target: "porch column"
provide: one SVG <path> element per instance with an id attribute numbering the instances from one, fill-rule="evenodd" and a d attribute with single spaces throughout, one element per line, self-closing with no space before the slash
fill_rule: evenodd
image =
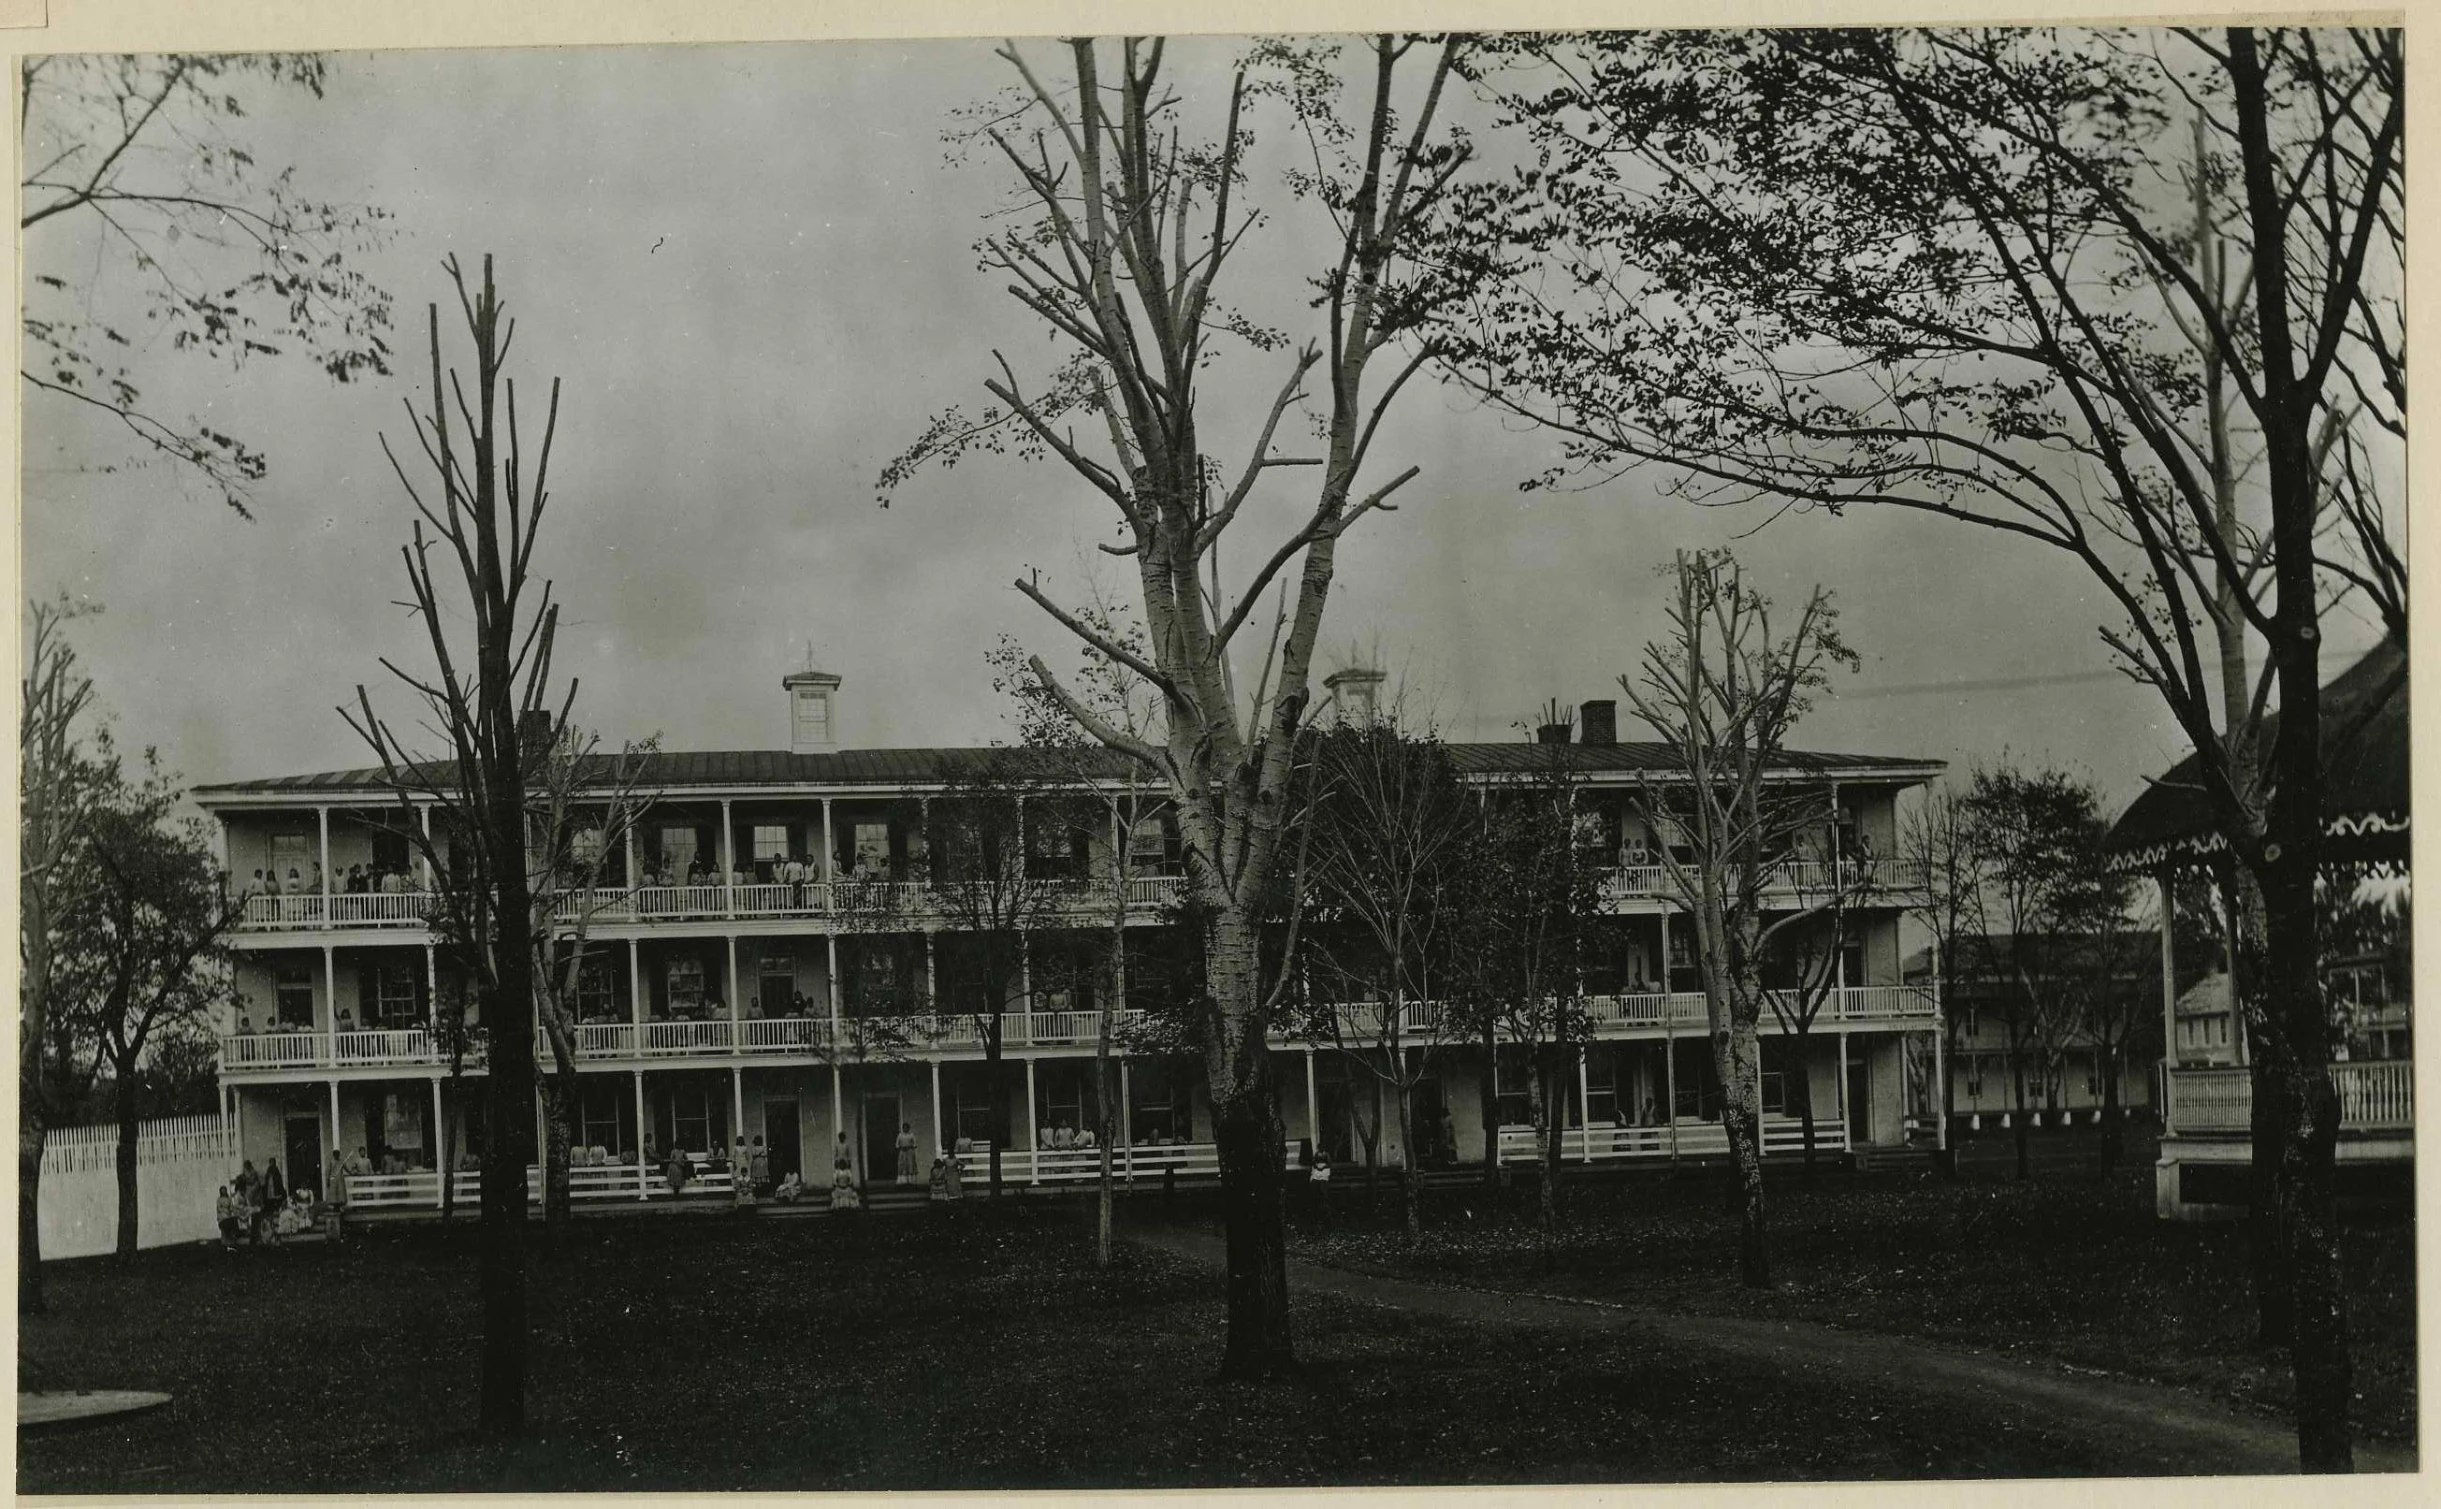
<path id="1" fill-rule="evenodd" d="M 733 1036 L 733 1052 L 742 1048 L 742 1035 L 737 1024 L 744 1019 L 742 993 L 737 960 L 736 937 L 733 933 L 725 937 L 727 976 Z"/>
<path id="2" fill-rule="evenodd" d="M 635 1120 L 636 1136 L 635 1157 L 638 1175 L 638 1197 L 640 1201 L 648 1198 L 647 1186 L 649 1171 L 644 1155 L 644 1147 L 647 1135 L 646 1105 L 642 1070 L 638 1069 L 632 1071 L 636 1116 Z"/>
<path id="3" fill-rule="evenodd" d="M 1033 998 L 1031 990 L 1031 943 L 1030 934 L 1020 933 L 1020 965 L 1019 998 L 1023 1010 L 1031 1012 L 1033 1008 Z M 1031 1026 L 1029 1021 L 1029 1039 Z"/>
<path id="4" fill-rule="evenodd" d="M 1031 1055 L 1024 1059 L 1026 1070 L 1026 1085 L 1028 1096 L 1027 1116 L 1029 1184 L 1039 1183 L 1039 1130 L 1037 1124 L 1036 1061 Z"/>
<path id="5" fill-rule="evenodd" d="M 235 1108 L 235 1086 L 221 1085 L 219 1096 L 219 1106 L 227 1158 L 226 1169 L 233 1178 L 238 1168 L 238 1126 Z"/>
<path id="6" fill-rule="evenodd" d="M 2159 900 L 2163 1042 L 2160 1079 L 2161 1092 L 2156 1109 L 2167 1130 L 2168 1086 L 2171 1069 L 2176 1060 L 2175 1015 L 2176 985 L 2176 961 L 2174 937 L 2175 907 L 2172 871 L 2166 866 L 2155 873 Z"/>
<path id="7" fill-rule="evenodd" d="M 637 1030 L 635 1042 L 631 1051 L 639 1052 L 643 1049 L 642 1028 L 645 1017 L 646 984 L 641 973 L 639 941 L 632 935 L 629 940 L 630 972 L 631 1021 Z"/>
<path id="8" fill-rule="evenodd" d="M 1580 1048 L 1578 1055 L 1578 1085 L 1580 1093 L 1580 1162 L 1589 1161 L 1591 1154 L 1591 1133 L 1589 1075 L 1586 1049 Z"/>
<path id="9" fill-rule="evenodd" d="M 1946 1006 L 1939 939 L 1936 932 L 1930 946 L 1933 969 L 1934 1011 L 1934 1051 L 1936 1086 L 1933 1108 L 1938 1127 L 1937 1148 L 1945 1152 L 1949 1147 L 1951 1089 L 1946 1060 Z"/>
<path id="10" fill-rule="evenodd" d="M 425 844 L 418 856 L 418 864 L 423 874 L 423 890 L 428 894 L 437 889 L 437 882 L 433 870 L 430 850 L 431 846 L 431 829 L 432 803 L 423 803 L 418 807 Z"/>
<path id="11" fill-rule="evenodd" d="M 326 943 L 323 947 L 325 970 L 325 1014 L 327 1026 L 328 1063 L 337 1064 L 337 1029 L 338 1007 L 336 994 L 335 951 L 333 946 Z"/>
<path id="12" fill-rule="evenodd" d="M 631 891 L 640 885 L 640 873 L 638 867 L 632 818 L 623 826 L 621 834 L 623 848 L 625 887 Z"/>
<path id="13" fill-rule="evenodd" d="M 325 1161 L 327 1166 L 338 1150 L 341 1120 L 340 1111 L 339 1083 L 335 1076 L 328 1081 L 330 1100 L 330 1139 L 325 1151 Z M 326 1170 L 317 1170 L 313 1172 L 314 1186 L 320 1189 L 327 1200 L 334 1192 L 327 1187 Z M 436 1120 L 435 1129 L 435 1150 L 437 1163 L 438 1124 Z M 296 1183 L 296 1171 L 291 1170 L 291 1184 Z"/>
<path id="14" fill-rule="evenodd" d="M 733 1099 L 733 1119 L 730 1135 L 730 1149 L 734 1149 L 738 1140 L 745 1136 L 745 1129 L 742 1090 L 742 1067 L 733 1063 L 731 1067 Z M 732 1153 L 733 1182 L 738 1176 Z"/>
<path id="15" fill-rule="evenodd" d="M 933 1132 L 936 1157 L 949 1153 L 954 1143 L 954 1138 L 944 1138 L 943 1133 L 943 1122 L 939 1059 L 935 1057 L 929 1060 Z"/>
<path id="16" fill-rule="evenodd" d="M 833 1064 L 831 1070 L 831 1128 L 834 1134 L 832 1153 L 834 1160 L 844 1134 L 841 1072 L 838 1064 Z"/>
<path id="17" fill-rule="evenodd" d="M 731 800 L 724 798 L 721 802 L 721 832 L 720 853 L 722 864 L 723 910 L 725 915 L 734 917 L 735 903 L 733 880 L 736 870 L 734 859 L 734 836 L 731 811 Z"/>
<path id="18" fill-rule="evenodd" d="M 1662 1010 L 1666 1024 L 1672 1010 L 1672 1003 L 1667 999 L 1672 993 L 1672 984 L 1669 942 L 1669 911 L 1666 906 L 1658 913 L 1659 931 L 1659 948 L 1658 971 L 1660 988 L 1664 997 Z"/>
<path id="19" fill-rule="evenodd" d="M 1318 1110 L 1318 1099 L 1314 1050 L 1309 1047 L 1304 1050 L 1304 1074 L 1307 1098 L 1309 1136 L 1319 1151 L 1322 1141 Z"/>
<path id="20" fill-rule="evenodd" d="M 1120 1130 L 1125 1159 L 1126 1176 L 1132 1184 L 1133 1171 L 1132 1150 L 1132 1103 L 1130 1061 L 1123 1055 L 1120 1059 Z"/>
<path id="21" fill-rule="evenodd" d="M 821 798 L 823 837 L 821 877 L 826 885 L 834 879 L 835 853 L 832 813 L 833 798 L 827 797 Z"/>
<path id="22" fill-rule="evenodd" d="M 825 937 L 827 956 L 827 974 L 826 978 L 834 1045 L 841 1037 L 842 1000 L 835 933 Z"/>
<path id="23" fill-rule="evenodd" d="M 446 1166 L 447 1160 L 442 1156 L 441 1149 L 448 1144 L 445 1132 L 445 1108 L 441 1075 L 435 1074 L 431 1079 L 434 1114 L 434 1157 L 440 1176 L 440 1184 L 436 1186 L 436 1198 L 454 1176 L 454 1171 Z"/>
<path id="24" fill-rule="evenodd" d="M 1674 1162 L 1678 1155 L 1679 1147 L 1675 1087 L 1675 1039 L 1668 1012 L 1665 1007 L 1665 1058 L 1664 1062 L 1665 1124 L 1668 1128 L 1670 1156 Z"/>
<path id="25" fill-rule="evenodd" d="M 323 921 L 326 926 L 329 921 L 328 901 L 330 894 L 331 860 L 329 842 L 329 806 L 320 804 L 316 809 L 318 818 L 320 861 L 319 891 L 323 902 Z"/>
<path id="26" fill-rule="evenodd" d="M 1835 1102 L 1839 1118 L 1841 1146 L 1847 1147 L 1850 1126 L 1847 1101 L 1847 1087 L 1849 1056 L 1849 1034 L 1842 1030 L 1837 1035 L 1838 1057 L 1838 1075 L 1836 1087 Z"/>

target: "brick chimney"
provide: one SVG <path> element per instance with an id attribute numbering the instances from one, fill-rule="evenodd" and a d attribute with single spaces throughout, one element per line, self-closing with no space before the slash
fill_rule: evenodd
<path id="1" fill-rule="evenodd" d="M 1536 734 L 1536 742 L 1548 745 L 1565 745 L 1571 742 L 1571 726 L 1565 722 L 1548 722 L 1538 726 Z"/>
<path id="2" fill-rule="evenodd" d="M 1609 746 L 1617 743 L 1616 720 L 1616 701 L 1609 699 L 1587 700 L 1581 704 L 1580 725 L 1580 742 L 1585 745 Z"/>

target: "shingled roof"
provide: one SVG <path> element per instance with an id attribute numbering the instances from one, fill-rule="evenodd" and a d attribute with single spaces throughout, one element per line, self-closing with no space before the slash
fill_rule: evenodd
<path id="1" fill-rule="evenodd" d="M 2403 676 L 2404 652 L 2386 640 L 2324 686 L 2321 695 L 2321 729 L 2326 779 L 2323 807 L 2334 860 L 2402 860 L 2406 857 L 2410 799 L 2409 697 Z M 2126 867 L 2148 866 L 2218 852 L 2223 845 L 2200 782 L 2198 758 L 2191 753 L 2139 796 L 2111 829 L 2105 846 Z M 2381 699 L 2360 732 L 2350 734 L 2361 713 L 2375 698 Z M 2277 736 L 2278 712 L 2266 717 L 2265 742 Z"/>
<path id="2" fill-rule="evenodd" d="M 971 777 L 989 759 L 1017 761 L 1024 776 L 1056 780 L 1080 774 L 1117 781 L 1127 773 L 1127 756 L 1101 748 L 1072 752 L 971 747 L 856 750 L 809 754 L 780 751 L 671 751 L 645 755 L 635 783 L 642 789 L 670 792 L 691 788 L 880 786 L 930 786 Z M 1520 742 L 1450 745 L 1453 762 L 1463 774 L 1491 777 L 1551 769 L 1554 762 L 1574 774 L 1664 772 L 1672 768 L 1668 747 L 1655 743 L 1546 745 Z M 362 768 L 197 786 L 191 794 L 204 803 L 264 795 L 388 793 L 389 788 L 380 769 Z M 1787 771 L 1827 775 L 1919 773 L 1940 768 L 1939 760 L 1791 751 L 1780 762 Z M 610 779 L 613 756 L 598 756 L 595 785 Z"/>

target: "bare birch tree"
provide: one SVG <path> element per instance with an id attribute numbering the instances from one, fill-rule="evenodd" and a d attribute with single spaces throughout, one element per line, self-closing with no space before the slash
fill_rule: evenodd
<path id="1" fill-rule="evenodd" d="M 1661 862 L 1675 899 L 1691 925 L 1715 1062 L 1723 1090 L 1723 1121 L 1742 1188 L 1739 1271 L 1747 1286 L 1768 1285 L 1762 1174 L 1759 1019 L 1765 1005 L 1765 951 L 1779 934 L 1820 914 L 1822 905 L 1768 909 L 1765 892 L 1794 842 L 1822 820 L 1820 797 L 1783 778 L 1786 735 L 1828 683 L 1832 668 L 1857 662 L 1837 631 L 1837 612 L 1828 593 L 1817 587 L 1784 637 L 1773 628 L 1769 601 L 1747 585 L 1736 561 L 1725 552 L 1680 552 L 1675 565 L 1668 638 L 1647 645 L 1640 673 L 1619 677 L 1625 699 L 1666 748 L 1666 778 L 1647 778 L 1637 796 L 1648 826 L 1684 835 L 1685 859 L 1671 843 L 1660 845 Z"/>
<path id="2" fill-rule="evenodd" d="M 547 1242 L 555 1251 L 563 1247 L 570 1210 L 572 1125 L 579 1091 L 576 1033 L 592 924 L 613 903 L 604 886 L 613 861 L 656 798 L 645 781 L 657 738 L 625 745 L 615 753 L 602 752 L 600 734 L 563 725 L 552 730 L 529 775 L 529 836 L 526 858 L 534 945 L 537 1019 L 553 1057 L 550 1072 L 537 1076 L 545 1113 L 544 1216 Z"/>
<path id="3" fill-rule="evenodd" d="M 1236 75 L 1216 142 L 1190 137 L 1184 101 L 1164 82 L 1165 41 L 1127 39 L 1110 51 L 1086 37 L 1070 42 L 1071 87 L 1054 88 L 1014 43 L 1000 51 L 1020 80 L 1017 106 L 981 132 L 1018 178 L 1023 213 L 981 244 L 984 262 L 1071 353 L 1046 384 L 1028 384 L 1005 360 L 986 386 L 996 405 L 974 419 L 950 410 L 883 473 L 884 496 L 916 470 L 1016 438 L 1024 450 L 1057 458 L 1116 509 L 1124 538 L 1102 548 L 1134 561 L 1151 654 L 1130 652 L 1023 578 L 1016 586 L 1064 626 L 1159 692 L 1168 726 L 1162 742 L 1111 725 L 1035 658 L 1035 674 L 1083 728 L 1141 763 L 1165 788 L 1179 821 L 1204 949 L 1203 1064 L 1216 1120 L 1228 1251 L 1226 1377 L 1273 1376 L 1293 1363 L 1286 1300 L 1282 1125 L 1266 1038 L 1288 976 L 1267 979 L 1258 918 L 1282 860 L 1294 750 L 1309 698 L 1308 673 L 1343 533 L 1418 475 L 1413 466 L 1368 487 L 1367 465 L 1384 416 L 1431 350 L 1395 351 L 1451 293 L 1453 260 L 1415 261 L 1471 152 L 1462 137 L 1438 131 L 1442 96 L 1466 48 L 1463 40 L 1381 36 L 1363 44 L 1368 99 L 1357 122 L 1336 114 L 1343 87 L 1331 49 L 1265 44 Z M 1330 215 L 1338 247 L 1314 281 L 1319 332 L 1295 346 L 1219 301 L 1223 272 L 1263 215 L 1243 201 L 1249 108 L 1269 94 L 1285 102 L 1316 163 L 1290 185 Z M 1278 386 L 1241 464 L 1223 471 L 1202 432 L 1206 370 L 1232 338 L 1281 354 Z M 1316 469 L 1314 504 L 1231 598 L 1220 580 L 1218 549 L 1250 497 L 1277 470 Z M 1294 568 L 1294 606 L 1250 696 L 1242 697 L 1230 651 L 1272 586 Z M 1282 421 L 1299 408 L 1314 413 L 1320 455 L 1274 450 Z M 1401 64 L 1421 52 L 1426 81 L 1400 98 Z M 1108 453 L 1095 457 L 1069 425 L 1097 422 Z M 1308 385 L 1318 378 L 1327 397 L 1316 409 Z"/>
<path id="4" fill-rule="evenodd" d="M 516 326 L 504 317 L 487 254 L 479 286 L 470 289 L 454 256 L 445 262 L 474 348 L 473 394 L 443 367 L 438 305 L 428 306 L 431 387 L 428 411 L 409 410 L 413 431 L 437 478 L 420 491 L 384 438 L 383 447 L 418 516 L 402 555 L 415 618 L 424 630 L 434 669 L 418 675 L 385 656 L 381 663 L 414 695 L 425 729 L 448 742 L 445 756 L 419 759 L 359 684 L 355 707 L 339 710 L 373 751 L 404 816 L 420 801 L 443 818 L 447 847 L 436 845 L 421 823 L 403 824 L 435 877 L 434 937 L 470 989 L 487 1039 L 481 1277 L 483 1328 L 479 1425 L 488 1434 L 517 1434 L 524 1429 L 528 1331 L 524 1238 L 535 1137 L 535 942 L 528 846 L 532 788 L 577 689 L 572 681 L 553 710 L 551 672 L 558 613 L 547 578 L 537 584 L 532 567 L 544 513 L 560 391 L 555 379 L 530 477 L 507 360 Z M 471 644 L 453 644 L 452 623 L 469 622 Z"/>
<path id="5" fill-rule="evenodd" d="M 105 791 L 115 777 L 115 760 L 96 761 L 85 745 L 85 723 L 95 695 L 64 628 L 79 612 L 72 605 L 35 602 L 28 607 L 28 663 L 21 685 L 19 1084 L 20 1160 L 18 1308 L 22 1315 L 44 1311 L 38 1203 L 42 1163 L 51 1119 L 65 1107 L 51 1080 L 64 1007 L 58 988 L 64 963 L 57 946 L 62 922 L 89 902 L 93 868 L 77 862 Z"/>

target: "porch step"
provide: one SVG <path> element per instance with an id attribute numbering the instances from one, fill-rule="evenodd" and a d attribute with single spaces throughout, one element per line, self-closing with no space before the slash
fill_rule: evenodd
<path id="1" fill-rule="evenodd" d="M 1935 1157 L 1933 1149 L 1920 1145 L 1885 1146 L 1879 1147 L 1859 1144 L 1854 1150 L 1855 1166 L 1859 1172 L 1870 1171 L 1929 1170 L 1934 1167 Z"/>
<path id="2" fill-rule="evenodd" d="M 889 1184 L 869 1184 L 863 1187 L 863 1197 L 866 1208 L 876 1211 L 900 1210 L 923 1207 L 930 1202 L 929 1190 L 925 1187 Z"/>

